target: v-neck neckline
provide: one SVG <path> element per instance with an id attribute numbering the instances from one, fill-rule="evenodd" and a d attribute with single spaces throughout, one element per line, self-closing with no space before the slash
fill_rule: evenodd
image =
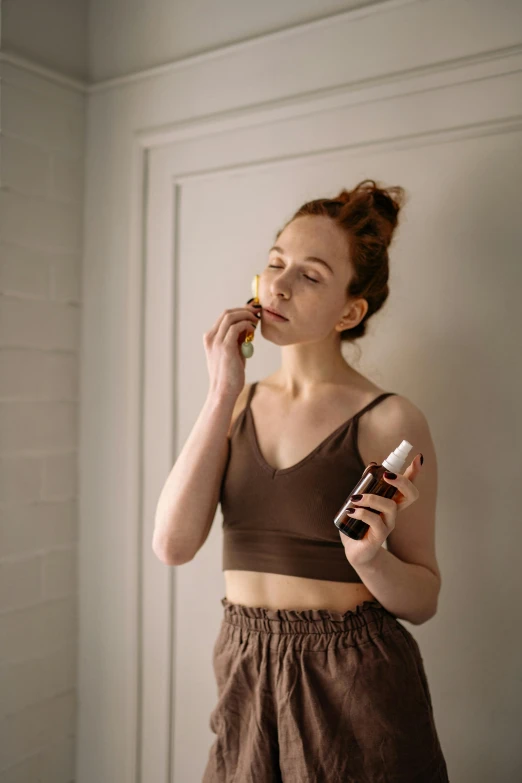
<path id="1" fill-rule="evenodd" d="M 275 468 L 269 464 L 263 455 L 260 448 L 255 422 L 251 408 L 251 404 L 257 381 L 252 386 L 246 408 L 246 414 L 249 421 L 255 453 L 258 461 L 264 469 L 271 473 L 274 477 L 287 474 L 299 468 L 310 460 L 319 450 L 322 447 L 345 427 L 349 425 L 354 419 L 366 411 L 366 409 L 382 397 L 395 394 L 392 392 L 384 392 L 380 394 L 339 426 L 322 440 L 310 453 L 293 465 L 283 468 Z"/>

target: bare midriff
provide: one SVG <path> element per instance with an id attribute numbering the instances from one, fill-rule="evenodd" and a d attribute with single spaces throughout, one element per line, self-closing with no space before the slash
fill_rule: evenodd
<path id="1" fill-rule="evenodd" d="M 373 596 L 364 584 L 327 581 L 307 578 L 260 572 L 229 570 L 224 572 L 227 599 L 231 602 L 253 607 L 263 607 L 271 609 L 292 609 L 296 610 L 313 609 L 327 609 L 343 613 L 354 608 L 365 600 L 374 600 Z"/>

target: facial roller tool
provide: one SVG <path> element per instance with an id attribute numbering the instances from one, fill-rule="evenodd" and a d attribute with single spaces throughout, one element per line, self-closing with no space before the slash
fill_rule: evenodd
<path id="1" fill-rule="evenodd" d="M 241 350 L 242 354 L 245 358 L 249 358 L 253 355 L 254 351 L 254 346 L 252 342 L 254 337 L 254 333 L 250 333 L 246 335 L 244 342 L 241 345 Z M 252 284 L 253 304 L 259 304 L 258 289 L 259 279 L 259 275 L 256 274 L 253 279 Z"/>

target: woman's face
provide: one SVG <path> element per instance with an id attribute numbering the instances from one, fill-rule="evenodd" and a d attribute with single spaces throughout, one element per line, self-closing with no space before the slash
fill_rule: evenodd
<path id="1" fill-rule="evenodd" d="M 262 309 L 273 308 L 286 317 L 287 321 L 272 320 L 263 311 L 261 319 L 263 336 L 279 345 L 313 342 L 318 342 L 332 336 L 336 326 L 341 324 L 342 318 L 351 309 L 345 293 L 352 274 L 350 262 L 348 242 L 343 232 L 330 218 L 321 216 L 304 216 L 295 219 L 283 230 L 276 242 L 276 247 L 269 251 L 267 263 L 259 279 L 259 297 Z"/>

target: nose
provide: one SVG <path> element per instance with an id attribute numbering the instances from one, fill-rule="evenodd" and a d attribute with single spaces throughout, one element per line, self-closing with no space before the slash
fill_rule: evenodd
<path id="1" fill-rule="evenodd" d="M 286 269 L 271 269 L 275 274 L 271 275 L 269 287 L 272 297 L 283 298 L 288 299 L 291 292 L 291 273 Z"/>

